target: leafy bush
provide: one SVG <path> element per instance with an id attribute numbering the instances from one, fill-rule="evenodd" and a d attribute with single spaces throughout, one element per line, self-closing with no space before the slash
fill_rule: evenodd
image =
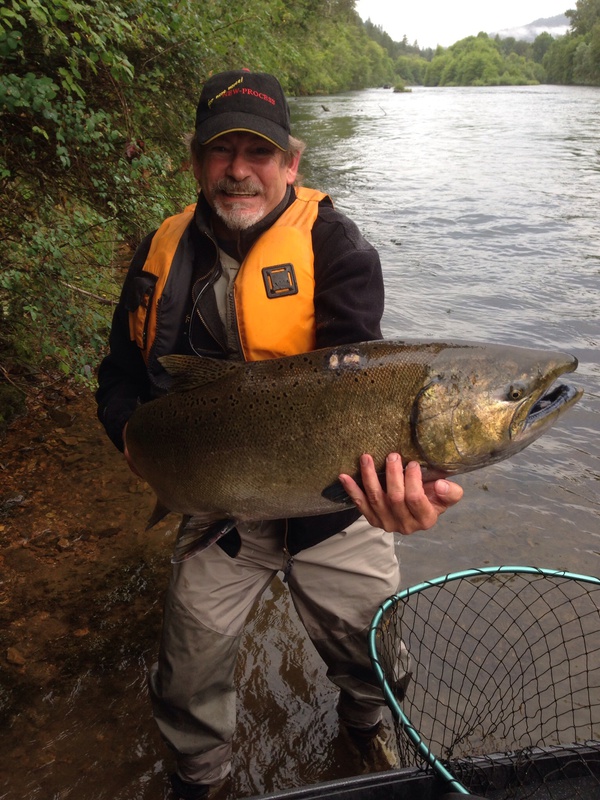
<path id="1" fill-rule="evenodd" d="M 211 72 L 244 66 L 276 73 L 289 93 L 329 92 L 380 84 L 394 76 L 391 61 L 384 49 L 369 38 L 350 0 L 250 0 L 240 9 L 226 0 L 183 0 L 174 5 L 168 0 L 10 0 L 0 8 L 0 189 L 4 201 L 0 207 L 0 378 L 41 369 L 89 382 L 106 342 L 112 310 L 132 248 L 163 219 L 194 199 L 195 190 L 183 137 L 192 127 L 200 85 Z"/>
<path id="2" fill-rule="evenodd" d="M 425 84 L 432 86 L 473 86 L 496 85 L 519 85 L 536 84 L 542 82 L 545 76 L 543 67 L 529 58 L 518 54 L 517 49 L 511 42 L 509 47 L 500 39 L 491 39 L 485 32 L 461 40 L 447 49 L 439 48 L 427 69 L 425 75 Z"/>

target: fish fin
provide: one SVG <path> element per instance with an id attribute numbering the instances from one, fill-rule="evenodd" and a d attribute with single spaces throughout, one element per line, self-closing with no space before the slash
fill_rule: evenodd
<path id="1" fill-rule="evenodd" d="M 353 505 L 353 502 L 340 481 L 336 480 L 328 486 L 321 492 L 321 496 L 334 503 L 341 505 Z M 378 472 L 377 476 L 385 493 L 386 490 L 386 476 L 385 472 Z M 363 483 L 360 476 L 352 476 L 360 488 L 364 491 Z"/>
<path id="2" fill-rule="evenodd" d="M 352 502 L 348 494 L 339 480 L 336 480 L 325 488 L 321 493 L 322 497 L 336 504 L 345 505 Z"/>
<path id="3" fill-rule="evenodd" d="M 158 499 L 152 513 L 147 523 L 145 530 L 148 531 L 153 527 L 171 512 L 171 509 L 164 506 Z"/>
<path id="4" fill-rule="evenodd" d="M 233 519 L 226 519 L 207 522 L 206 517 L 199 516 L 183 516 L 171 561 L 174 564 L 181 563 L 206 549 L 235 527 L 237 521 Z"/>
<path id="5" fill-rule="evenodd" d="M 175 355 L 166 355 L 157 359 L 173 379 L 173 391 L 187 391 L 217 381 L 226 375 L 234 372 L 242 368 L 245 362 L 239 362 L 195 356 Z"/>

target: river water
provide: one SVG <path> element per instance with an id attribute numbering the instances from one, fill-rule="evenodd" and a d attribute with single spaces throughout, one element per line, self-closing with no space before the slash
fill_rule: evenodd
<path id="1" fill-rule="evenodd" d="M 465 487 L 465 498 L 429 532 L 398 539 L 404 586 L 459 569 L 498 564 L 523 564 L 600 575 L 600 352 L 600 89 L 544 86 L 500 88 L 417 88 L 403 95 L 380 89 L 327 97 L 298 98 L 291 101 L 294 132 L 309 143 L 302 167 L 306 184 L 329 191 L 338 207 L 350 215 L 380 252 L 388 294 L 383 333 L 388 337 L 467 339 L 565 350 L 577 356 L 581 364 L 571 380 L 586 391 L 582 399 L 549 433 L 511 460 L 457 479 Z M 240 689 L 233 778 L 218 793 L 219 800 L 241 797 L 356 774 L 357 768 L 338 730 L 334 708 L 336 694 L 295 616 L 284 587 L 276 580 L 248 625 L 238 671 Z M 108 677 L 83 674 L 72 694 L 56 706 L 68 710 L 64 730 L 52 733 L 57 741 L 69 738 L 69 756 L 44 785 L 35 775 L 17 792 L 9 783 L 0 788 L 0 799 L 155 800 L 168 796 L 166 777 L 170 764 L 157 737 L 144 693 L 145 665 L 155 658 L 154 648 L 138 653 L 132 643 L 132 657 Z M 117 720 L 89 745 L 85 733 L 107 705 Z M 135 626 L 126 633 L 135 644 Z M 81 778 L 73 777 L 81 758 Z"/>
<path id="2" fill-rule="evenodd" d="M 309 147 L 304 165 L 307 181 L 330 192 L 339 208 L 347 212 L 381 253 L 387 291 L 384 336 L 466 339 L 565 350 L 581 361 L 576 375 L 567 378 L 586 390 L 583 399 L 549 434 L 509 461 L 459 479 L 467 494 L 462 504 L 431 532 L 403 539 L 399 544 L 405 585 L 450 570 L 491 563 L 523 563 L 600 574 L 600 439 L 600 89 L 542 86 L 499 88 L 416 88 L 410 93 L 398 94 L 381 89 L 329 98 L 296 100 L 291 108 Z"/>

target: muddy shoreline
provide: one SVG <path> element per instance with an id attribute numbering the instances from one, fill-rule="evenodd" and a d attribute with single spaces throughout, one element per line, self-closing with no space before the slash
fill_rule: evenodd
<path id="1" fill-rule="evenodd" d="M 143 530 L 152 502 L 152 492 L 130 473 L 123 459 L 108 440 L 95 417 L 95 403 L 89 391 L 66 389 L 34 402 L 27 416 L 13 422 L 0 445 L 0 672 L 0 738 L 4 765 L 0 770 L 0 798 L 68 796 L 70 764 L 77 773 L 81 768 L 70 745 L 63 748 L 60 717 L 69 714 L 69 698 L 76 697 L 87 675 L 100 683 L 131 669 L 152 656 L 157 641 L 161 617 L 161 602 L 169 571 L 170 537 L 164 524 L 148 535 Z M 107 735 L 98 724 L 86 734 L 100 745 Z M 134 638 L 125 634 L 135 629 Z"/>

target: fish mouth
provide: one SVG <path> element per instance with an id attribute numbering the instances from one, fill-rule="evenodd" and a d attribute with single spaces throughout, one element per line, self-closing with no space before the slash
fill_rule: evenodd
<path id="1" fill-rule="evenodd" d="M 531 409 L 527 418 L 528 422 L 535 422 L 535 420 L 540 418 L 559 409 L 564 405 L 572 402 L 583 393 L 572 385 L 562 384 L 551 388 L 551 390 L 538 399 Z"/>
<path id="2" fill-rule="evenodd" d="M 559 416 L 582 397 L 583 391 L 574 386 L 566 384 L 560 384 L 551 387 L 548 391 L 542 394 L 532 405 L 524 420 L 517 430 L 511 429 L 511 439 L 518 440 L 527 437 L 540 435 L 547 428 L 554 424 Z"/>

